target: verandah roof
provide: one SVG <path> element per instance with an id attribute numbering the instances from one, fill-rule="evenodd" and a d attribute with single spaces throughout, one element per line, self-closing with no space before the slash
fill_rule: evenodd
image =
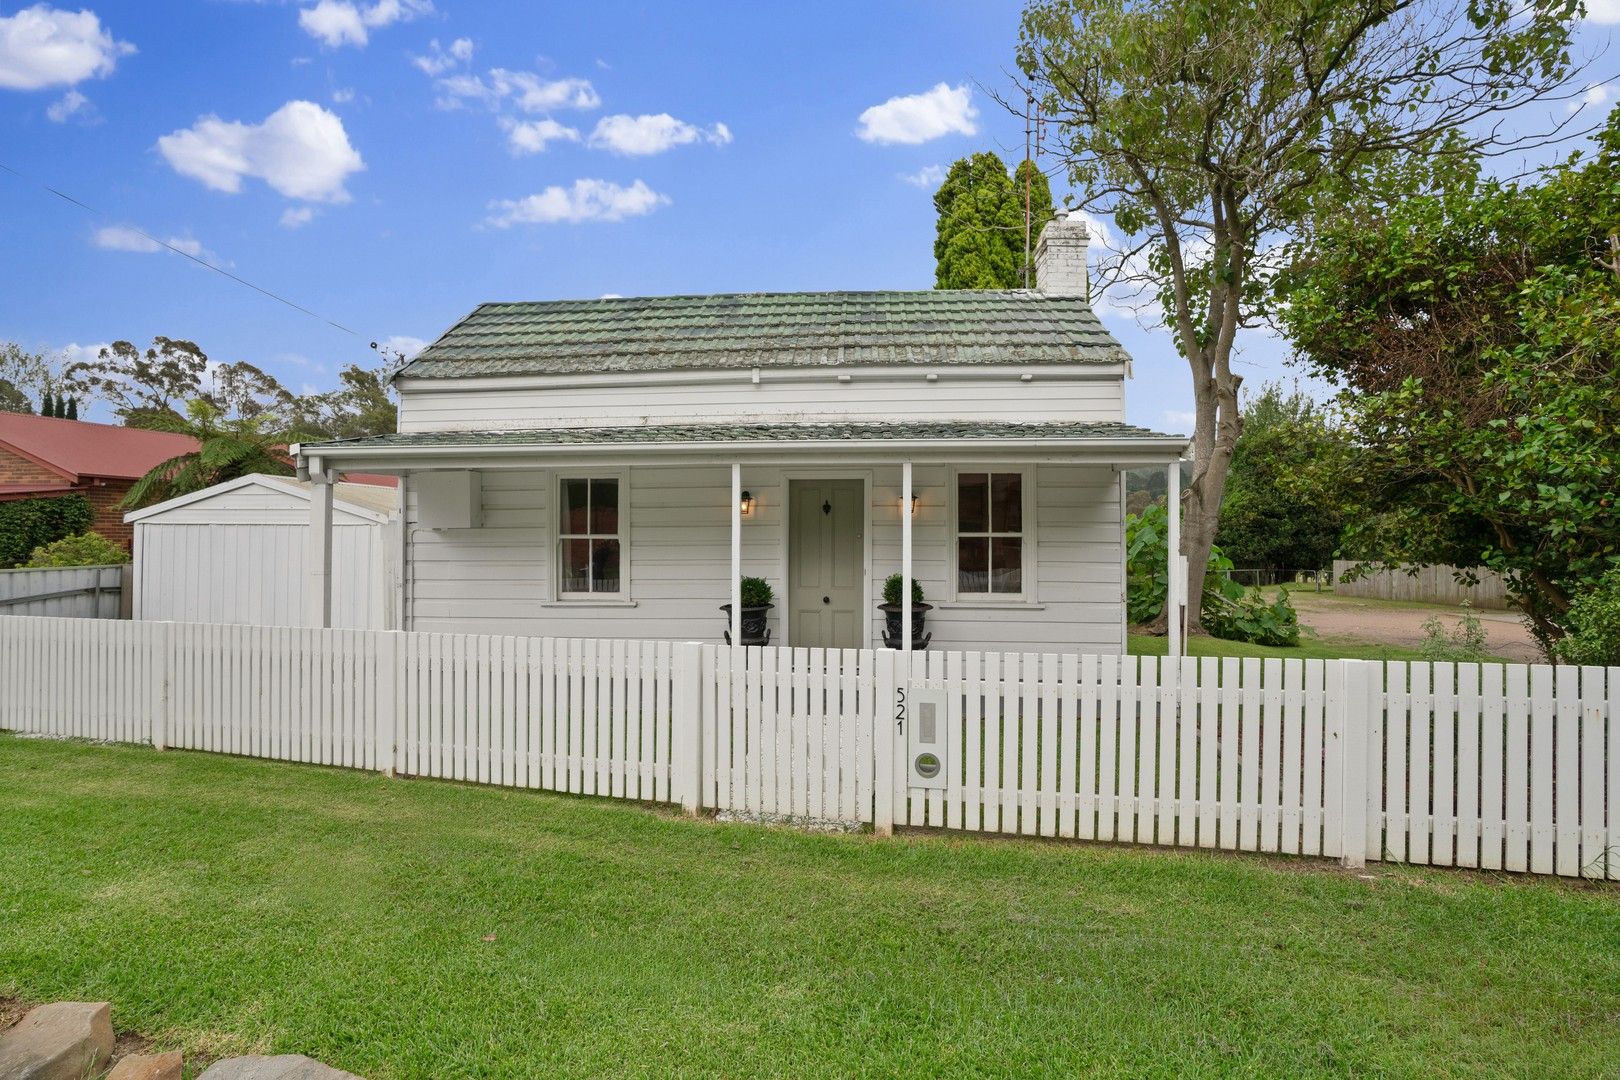
<path id="1" fill-rule="evenodd" d="M 547 429 L 398 433 L 351 440 L 304 444 L 296 449 L 302 457 L 325 457 L 337 462 L 360 461 L 378 470 L 421 468 L 453 458 L 496 457 L 507 459 L 597 452 L 617 456 L 656 453 L 660 462 L 673 456 L 738 455 L 754 458 L 764 454 L 820 457 L 862 455 L 871 458 L 966 456 L 1018 456 L 1110 461 L 1134 464 L 1177 460 L 1184 452 L 1189 439 L 1118 422 L 1064 423 L 1027 423 L 980 421 L 898 421 L 888 422 L 797 423 L 793 422 L 568 427 Z"/>

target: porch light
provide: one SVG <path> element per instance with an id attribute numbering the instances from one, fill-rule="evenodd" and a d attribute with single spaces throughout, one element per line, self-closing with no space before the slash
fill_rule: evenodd
<path id="1" fill-rule="evenodd" d="M 741 493 L 739 507 L 740 515 L 744 517 L 751 517 L 754 509 L 754 499 L 750 492 L 745 490 Z"/>
<path id="2" fill-rule="evenodd" d="M 919 502 L 919 496 L 914 493 L 911 497 L 911 515 L 915 516 L 918 510 Z M 900 501 L 900 508 L 904 509 L 904 500 L 903 497 Z"/>

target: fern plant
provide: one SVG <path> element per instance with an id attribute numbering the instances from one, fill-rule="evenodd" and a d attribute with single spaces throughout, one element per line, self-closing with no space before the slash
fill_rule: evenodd
<path id="1" fill-rule="evenodd" d="M 198 449 L 162 461 L 135 482 L 120 505 L 124 509 L 136 509 L 193 492 L 249 474 L 293 475 L 294 469 L 285 445 L 299 436 L 270 428 L 274 418 L 268 414 L 229 420 L 216 406 L 199 398 L 188 403 L 185 416 L 157 414 L 143 420 L 143 427 L 189 436 L 198 442 Z"/>

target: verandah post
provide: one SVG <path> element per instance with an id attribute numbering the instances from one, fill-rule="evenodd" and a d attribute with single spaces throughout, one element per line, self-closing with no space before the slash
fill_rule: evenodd
<path id="1" fill-rule="evenodd" d="M 674 646 L 672 669 L 672 711 L 671 734 L 672 796 L 678 800 L 684 812 L 691 816 L 698 816 L 702 811 L 703 725 L 702 645 L 697 642 L 681 642 Z"/>

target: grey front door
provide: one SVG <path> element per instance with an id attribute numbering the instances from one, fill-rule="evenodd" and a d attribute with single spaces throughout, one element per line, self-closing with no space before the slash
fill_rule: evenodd
<path id="1" fill-rule="evenodd" d="M 800 647 L 859 648 L 863 645 L 865 567 L 863 531 L 864 523 L 864 483 L 859 480 L 790 480 L 788 595 L 790 611 L 790 645 Z"/>

